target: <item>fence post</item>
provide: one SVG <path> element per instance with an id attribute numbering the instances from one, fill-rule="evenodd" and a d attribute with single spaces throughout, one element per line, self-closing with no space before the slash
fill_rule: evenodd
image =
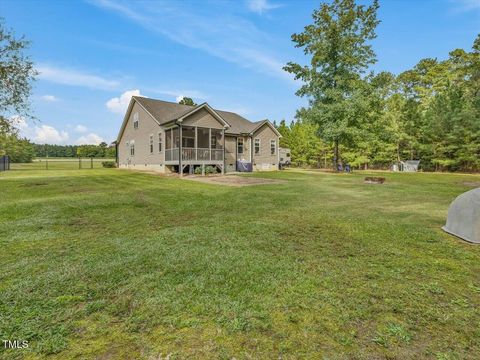
<path id="1" fill-rule="evenodd" d="M 48 147 L 46 143 L 44 146 L 45 150 L 46 162 L 46 170 L 48 170 Z"/>
<path id="2" fill-rule="evenodd" d="M 91 162 L 91 169 L 93 169 L 93 157 L 90 158 Z"/>

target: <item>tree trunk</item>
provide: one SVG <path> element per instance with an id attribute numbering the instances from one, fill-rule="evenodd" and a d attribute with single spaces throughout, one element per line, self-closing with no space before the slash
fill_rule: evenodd
<path id="1" fill-rule="evenodd" d="M 339 155 L 339 142 L 340 141 L 336 140 L 334 142 L 334 150 L 333 163 L 334 171 L 338 171 Z"/>

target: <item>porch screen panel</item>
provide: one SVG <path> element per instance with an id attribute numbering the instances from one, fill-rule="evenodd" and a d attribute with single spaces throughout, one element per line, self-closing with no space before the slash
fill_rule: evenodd
<path id="1" fill-rule="evenodd" d="M 211 160 L 219 161 L 223 160 L 223 134 L 222 130 L 215 129 L 211 129 Z"/>
<path id="2" fill-rule="evenodd" d="M 197 128 L 197 136 L 198 136 L 197 140 L 198 148 L 202 148 L 207 149 L 209 148 L 209 129 L 207 128 Z"/>
<path id="3" fill-rule="evenodd" d="M 165 131 L 165 148 L 167 149 L 171 149 L 172 147 L 172 140 L 171 135 L 172 137 L 171 131 L 170 129 Z"/>
<path id="4" fill-rule="evenodd" d="M 223 137 L 222 130 L 214 129 L 212 129 L 211 137 L 211 148 L 214 149 L 223 149 Z"/>
<path id="5" fill-rule="evenodd" d="M 173 129 L 172 128 L 173 138 L 173 148 L 179 148 L 180 144 L 179 132 L 179 128 L 177 127 Z"/>
<path id="6" fill-rule="evenodd" d="M 193 127 L 188 127 L 186 126 L 182 128 L 182 147 L 187 148 L 194 148 L 195 146 L 195 128 Z"/>

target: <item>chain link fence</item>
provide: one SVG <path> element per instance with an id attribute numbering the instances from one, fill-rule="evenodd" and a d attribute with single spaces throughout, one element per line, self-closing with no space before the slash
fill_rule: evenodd
<path id="1" fill-rule="evenodd" d="M 111 162 L 115 163 L 115 159 L 105 158 L 55 158 L 37 158 L 29 163 L 10 163 L 10 169 L 13 170 L 70 170 L 93 169 L 97 169 L 107 167 L 112 167 Z M 105 162 L 107 166 L 103 166 Z"/>

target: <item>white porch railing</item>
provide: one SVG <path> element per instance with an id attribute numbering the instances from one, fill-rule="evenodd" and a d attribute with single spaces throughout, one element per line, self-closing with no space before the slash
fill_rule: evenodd
<path id="1" fill-rule="evenodd" d="M 172 149 L 165 149 L 165 161 L 178 161 L 179 159 L 179 150 L 178 148 L 174 148 Z"/>
<path id="2" fill-rule="evenodd" d="M 211 160 L 215 160 L 222 161 L 224 157 L 224 153 L 223 149 L 212 149 L 211 152 Z"/>
<path id="3" fill-rule="evenodd" d="M 194 160 L 200 160 L 202 161 L 211 160 L 210 157 L 210 149 L 200 148 L 198 148 L 197 151 L 197 158 Z"/>
<path id="4" fill-rule="evenodd" d="M 182 148 L 182 160 L 196 160 L 197 154 L 197 149 L 195 148 Z"/>
<path id="5" fill-rule="evenodd" d="M 222 161 L 224 152 L 223 153 L 223 149 L 218 149 L 196 148 L 182 148 L 182 161 Z M 165 161 L 178 161 L 179 148 L 174 149 L 165 149 Z"/>

